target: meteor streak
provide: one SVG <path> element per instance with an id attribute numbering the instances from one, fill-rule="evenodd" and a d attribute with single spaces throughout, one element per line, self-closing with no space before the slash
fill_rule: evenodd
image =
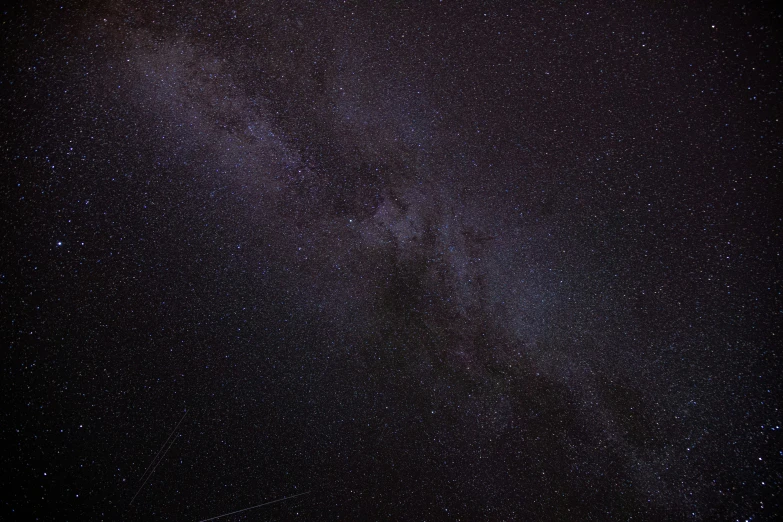
<path id="1" fill-rule="evenodd" d="M 198 522 L 206 522 L 219 519 L 227 516 L 247 511 L 261 507 L 280 502 L 297 497 L 311 493 L 308 491 L 306 492 L 297 494 L 285 497 L 261 504 L 254 506 L 231 512 L 220 515 L 215 517 L 204 519 Z"/>
<path id="2" fill-rule="evenodd" d="M 187 409 L 177 424 L 156 455 L 150 463 L 142 476 L 143 482 L 132 499 L 129 505 L 133 503 L 133 502 L 140 492 L 143 487 L 149 479 L 165 456 L 175 441 L 174 435 L 182 422 L 188 413 Z M 153 468 L 153 463 L 155 464 Z"/>

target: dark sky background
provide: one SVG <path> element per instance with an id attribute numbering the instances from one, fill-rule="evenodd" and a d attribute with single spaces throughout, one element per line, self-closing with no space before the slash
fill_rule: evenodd
<path id="1" fill-rule="evenodd" d="M 126 1 L 14 5 L 2 12 L 2 263 L 0 282 L 3 346 L 0 518 L 7 520 L 200 520 L 297 494 L 309 493 L 223 520 L 770 520 L 783 509 L 781 391 L 781 15 L 765 2 L 712 7 L 706 2 L 493 3 L 463 2 L 154 2 Z"/>

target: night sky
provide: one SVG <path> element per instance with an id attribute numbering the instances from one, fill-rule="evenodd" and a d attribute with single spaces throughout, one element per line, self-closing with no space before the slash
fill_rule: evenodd
<path id="1" fill-rule="evenodd" d="M 652 2 L 287 2 L 29 2 L 2 11 L 1 123 L 2 181 L 0 312 L 3 336 L 0 483 L 2 520 L 201 520 L 285 498 L 220 520 L 770 520 L 783 511 L 781 315 L 781 14 L 769 4 Z"/>

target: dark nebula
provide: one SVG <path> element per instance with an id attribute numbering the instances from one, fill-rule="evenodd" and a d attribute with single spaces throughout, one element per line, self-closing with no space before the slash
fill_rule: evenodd
<path id="1" fill-rule="evenodd" d="M 2 520 L 201 520 L 279 500 L 220 520 L 773 520 L 781 510 L 783 459 L 781 396 L 781 15 L 767 3 L 686 6 L 679 2 L 558 3 L 492 2 L 123 2 L 22 3 L 3 11 L 2 124 L 3 262 L 0 277 L 3 335 Z"/>

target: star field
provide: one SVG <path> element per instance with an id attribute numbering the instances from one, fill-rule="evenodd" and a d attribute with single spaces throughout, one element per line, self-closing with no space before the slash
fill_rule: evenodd
<path id="1" fill-rule="evenodd" d="M 223 520 L 773 520 L 780 511 L 783 480 L 780 398 L 780 16 L 769 5 L 687 6 L 676 3 L 535 4 L 463 2 L 121 2 L 18 5 L 3 12 L 3 261 L 0 277 L 3 326 L 2 519 L 204 520 L 230 513 Z"/>

